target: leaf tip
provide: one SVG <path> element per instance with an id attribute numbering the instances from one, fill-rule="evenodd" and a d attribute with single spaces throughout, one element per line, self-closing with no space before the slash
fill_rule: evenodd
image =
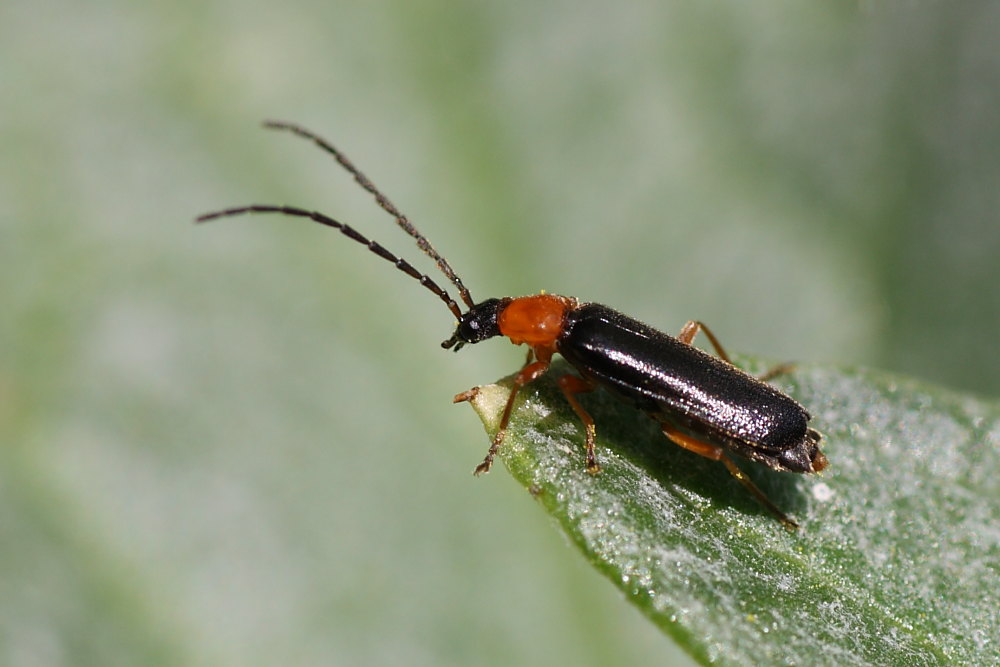
<path id="1" fill-rule="evenodd" d="M 494 432 L 498 427 L 501 414 L 510 392 L 509 388 L 496 384 L 479 386 L 467 401 L 479 416 L 486 428 Z"/>

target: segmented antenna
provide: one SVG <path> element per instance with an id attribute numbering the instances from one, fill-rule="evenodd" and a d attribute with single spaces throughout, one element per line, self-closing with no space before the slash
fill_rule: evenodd
<path id="1" fill-rule="evenodd" d="M 335 158 L 340 165 L 351 174 L 359 185 L 373 195 L 379 206 L 393 217 L 401 228 L 416 240 L 417 246 L 426 254 L 434 260 L 441 271 L 457 289 L 463 302 L 470 308 L 475 305 L 469 291 L 444 257 L 440 255 L 427 239 L 395 206 L 341 151 L 319 136 L 293 123 L 269 120 L 264 122 L 264 127 L 271 129 L 286 130 L 311 141 Z"/>
<path id="2" fill-rule="evenodd" d="M 367 238 L 350 226 L 318 212 L 290 206 L 266 205 L 251 205 L 230 208 L 201 215 L 196 218 L 196 222 L 204 222 L 220 218 L 257 213 L 275 213 L 289 216 L 306 218 L 338 230 L 347 237 L 365 246 L 375 254 L 390 262 L 398 269 L 414 279 L 442 300 L 458 320 L 462 318 L 462 310 L 448 292 L 405 260 L 393 254 L 380 244 Z M 277 121 L 264 121 L 264 127 L 271 129 L 286 130 L 313 142 L 336 159 L 339 164 L 351 174 L 359 185 L 372 194 L 380 207 L 394 217 L 398 225 L 416 240 L 418 247 L 436 262 L 437 266 L 456 288 L 463 302 L 471 309 L 475 304 L 469 291 L 448 263 L 406 217 L 375 186 L 347 157 L 331 144 L 317 135 L 295 124 Z"/>
<path id="3" fill-rule="evenodd" d="M 462 316 L 461 309 L 452 297 L 429 277 L 421 273 L 404 259 L 398 257 L 376 242 L 370 240 L 348 225 L 320 213 L 295 207 L 267 205 L 251 205 L 231 208 L 204 214 L 195 219 L 199 223 L 225 217 L 256 213 L 276 213 L 289 216 L 306 218 L 338 230 L 347 237 L 365 246 L 376 255 L 392 263 L 398 269 L 414 279 L 441 299 L 459 320 Z"/>

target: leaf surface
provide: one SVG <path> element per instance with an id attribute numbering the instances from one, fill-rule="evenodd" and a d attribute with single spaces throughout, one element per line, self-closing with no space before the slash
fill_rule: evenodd
<path id="1" fill-rule="evenodd" d="M 803 524 L 799 532 L 788 532 L 720 465 L 670 444 L 648 417 L 602 390 L 582 398 L 597 424 L 600 475 L 590 476 L 584 470 L 582 427 L 553 380 L 569 368 L 556 366 L 546 377 L 529 386 L 518 400 L 501 456 L 514 477 L 536 497 L 590 562 L 613 581 L 652 620 L 700 662 L 726 664 L 984 664 L 996 661 L 1000 645 L 998 565 L 1000 558 L 1000 524 L 998 520 L 1000 419 L 997 405 L 902 378 L 867 370 L 804 366 L 774 382 L 810 409 L 831 465 L 820 477 L 776 472 L 742 460 L 738 462 L 771 499 Z M 473 404 L 492 436 L 509 390 L 504 385 L 485 386 Z"/>

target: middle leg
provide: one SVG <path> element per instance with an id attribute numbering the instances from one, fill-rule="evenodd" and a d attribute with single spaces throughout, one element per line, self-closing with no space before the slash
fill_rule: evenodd
<path id="1" fill-rule="evenodd" d="M 732 362 L 719 341 L 712 331 L 703 322 L 692 320 L 686 323 L 677 337 L 678 340 L 686 344 L 691 345 L 697 333 L 702 332 L 706 335 L 713 346 L 718 356 L 725 361 L 732 364 Z"/>
<path id="2" fill-rule="evenodd" d="M 703 322 L 693 320 L 687 322 L 677 337 L 683 343 L 691 345 L 698 332 L 703 332 L 709 339 L 718 356 L 728 363 L 734 365 L 716 336 Z M 757 379 L 765 382 L 778 376 L 791 372 L 794 368 L 794 363 L 788 362 L 778 365 L 757 376 Z"/>
<path id="3" fill-rule="evenodd" d="M 595 474 L 601 469 L 596 461 L 595 450 L 596 428 L 593 418 L 589 415 L 576 398 L 576 394 L 592 392 L 598 386 L 593 382 L 574 375 L 568 374 L 560 377 L 558 383 L 561 390 L 575 412 L 585 426 L 586 448 L 586 468 L 588 473 Z"/>

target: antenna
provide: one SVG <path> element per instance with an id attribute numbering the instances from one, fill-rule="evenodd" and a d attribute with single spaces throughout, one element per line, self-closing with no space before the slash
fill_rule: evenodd
<path id="1" fill-rule="evenodd" d="M 269 120 L 264 122 L 264 127 L 270 129 L 287 130 L 301 137 L 312 141 L 322 149 L 333 156 L 341 166 L 351 174 L 359 185 L 373 195 L 379 206 L 393 217 L 401 228 L 416 240 L 417 246 L 426 254 L 434 260 L 441 271 L 457 289 L 463 302 L 471 309 L 475 304 L 468 290 L 443 256 L 440 255 L 427 239 L 395 206 L 341 151 L 319 136 L 293 123 Z"/>
<path id="2" fill-rule="evenodd" d="M 413 278 L 441 299 L 458 319 L 462 318 L 461 309 L 450 295 L 425 274 L 421 273 L 405 260 L 396 256 L 378 243 L 368 239 L 351 227 L 320 213 L 295 207 L 267 205 L 252 205 L 232 208 L 204 214 L 195 219 L 199 223 L 226 217 L 256 213 L 276 213 L 289 216 L 306 218 L 338 230 L 347 237 L 365 246 L 375 254 L 392 263 L 398 269 Z"/>
<path id="3" fill-rule="evenodd" d="M 392 263 L 398 269 L 415 279 L 444 302 L 457 319 L 462 319 L 462 311 L 454 299 L 428 276 L 420 272 L 404 259 L 396 256 L 380 244 L 367 238 L 350 226 L 318 212 L 290 206 L 266 205 L 255 205 L 230 208 L 204 214 L 195 219 L 199 223 L 226 217 L 257 213 L 275 213 L 288 216 L 306 218 L 338 230 L 347 237 L 365 246 L 375 254 Z M 376 187 L 344 154 L 331 144 L 317 135 L 297 125 L 279 121 L 264 121 L 264 127 L 271 129 L 286 130 L 310 140 L 335 158 L 340 165 L 351 174 L 359 185 L 374 196 L 378 205 L 392 216 L 403 230 L 415 239 L 419 248 L 435 261 L 441 271 L 457 289 L 463 302 L 471 309 L 475 304 L 469 291 L 448 263 L 419 231 Z"/>

